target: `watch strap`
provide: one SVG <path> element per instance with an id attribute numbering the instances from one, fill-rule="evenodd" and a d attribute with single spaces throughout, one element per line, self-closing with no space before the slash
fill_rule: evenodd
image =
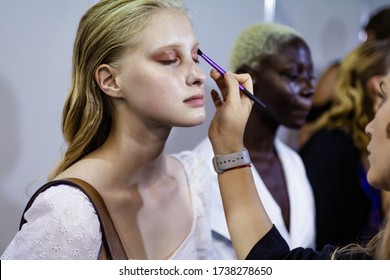
<path id="1" fill-rule="evenodd" d="M 225 155 L 215 155 L 212 161 L 213 162 L 214 170 L 219 174 L 223 173 L 225 171 L 241 166 L 247 165 L 251 163 L 251 161 L 248 150 L 244 149 L 242 151 Z"/>

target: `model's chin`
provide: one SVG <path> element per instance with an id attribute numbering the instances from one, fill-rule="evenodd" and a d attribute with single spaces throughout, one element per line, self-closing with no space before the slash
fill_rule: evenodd
<path id="1" fill-rule="evenodd" d="M 385 190 L 386 191 L 390 191 L 390 186 L 389 181 L 390 183 L 390 177 L 386 178 L 381 178 L 377 176 L 379 175 L 375 171 L 373 167 L 370 167 L 367 173 L 367 180 L 371 186 L 377 189 Z"/>
<path id="2" fill-rule="evenodd" d="M 191 127 L 200 125 L 204 123 L 206 118 L 206 117 L 205 113 L 194 116 L 190 118 L 191 117 L 189 117 L 185 119 L 183 117 L 183 121 L 181 125 L 180 124 L 177 126 L 186 127 Z"/>
<path id="3" fill-rule="evenodd" d="M 193 119 L 195 123 L 193 124 L 196 125 L 200 125 L 204 123 L 206 118 L 206 113 L 204 105 L 203 108 L 196 114 L 194 114 L 194 119 Z"/>
<path id="4" fill-rule="evenodd" d="M 204 123 L 205 119 L 206 118 L 200 118 L 197 120 L 192 122 L 192 123 L 187 125 L 187 127 L 191 127 L 200 125 Z"/>

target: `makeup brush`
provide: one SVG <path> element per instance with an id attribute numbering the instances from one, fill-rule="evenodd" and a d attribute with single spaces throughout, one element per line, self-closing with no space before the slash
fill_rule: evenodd
<path id="1" fill-rule="evenodd" d="M 259 99 L 240 84 L 239 85 L 240 90 L 258 106 L 263 109 L 267 108 L 266 107 L 266 105 Z M 199 56 L 200 56 L 209 64 L 216 70 L 221 74 L 223 75 L 227 72 L 224 70 L 217 64 L 206 55 L 205 55 L 199 48 L 197 52 Z"/>

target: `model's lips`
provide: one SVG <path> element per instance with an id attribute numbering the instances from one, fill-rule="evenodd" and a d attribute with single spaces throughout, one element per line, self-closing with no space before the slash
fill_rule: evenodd
<path id="1" fill-rule="evenodd" d="M 192 106 L 198 107 L 203 106 L 205 105 L 204 96 L 203 94 L 196 94 L 184 100 L 184 103 L 189 104 Z"/>

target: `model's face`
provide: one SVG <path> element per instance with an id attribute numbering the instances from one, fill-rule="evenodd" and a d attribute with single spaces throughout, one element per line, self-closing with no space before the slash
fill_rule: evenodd
<path id="1" fill-rule="evenodd" d="M 300 128 L 305 122 L 312 104 L 312 96 L 314 92 L 313 79 L 313 66 L 310 51 L 306 45 L 299 40 L 295 40 L 290 43 L 284 45 L 278 54 L 265 57 L 261 63 L 262 67 L 255 76 L 254 92 L 267 106 L 273 117 L 276 122 L 291 128 Z"/>
<path id="2" fill-rule="evenodd" d="M 370 184 L 378 188 L 385 189 L 390 191 L 390 132 L 390 75 L 389 73 L 381 83 L 380 105 L 374 119 L 366 126 L 366 133 L 371 137 L 370 142 L 367 148 L 369 154 L 368 159 L 370 165 L 367 176 Z"/>
<path id="3" fill-rule="evenodd" d="M 198 57 L 197 53 L 198 43 L 194 35 L 190 21 L 185 15 L 175 12 L 163 12 L 155 15 L 153 22 L 141 35 L 141 40 L 137 47 L 133 49 L 122 59 L 119 74 L 117 81 L 120 88 L 131 112 L 146 121 L 156 125 L 169 126 L 192 126 L 200 124 L 205 120 L 205 108 L 204 89 L 205 75 L 197 65 Z"/>

